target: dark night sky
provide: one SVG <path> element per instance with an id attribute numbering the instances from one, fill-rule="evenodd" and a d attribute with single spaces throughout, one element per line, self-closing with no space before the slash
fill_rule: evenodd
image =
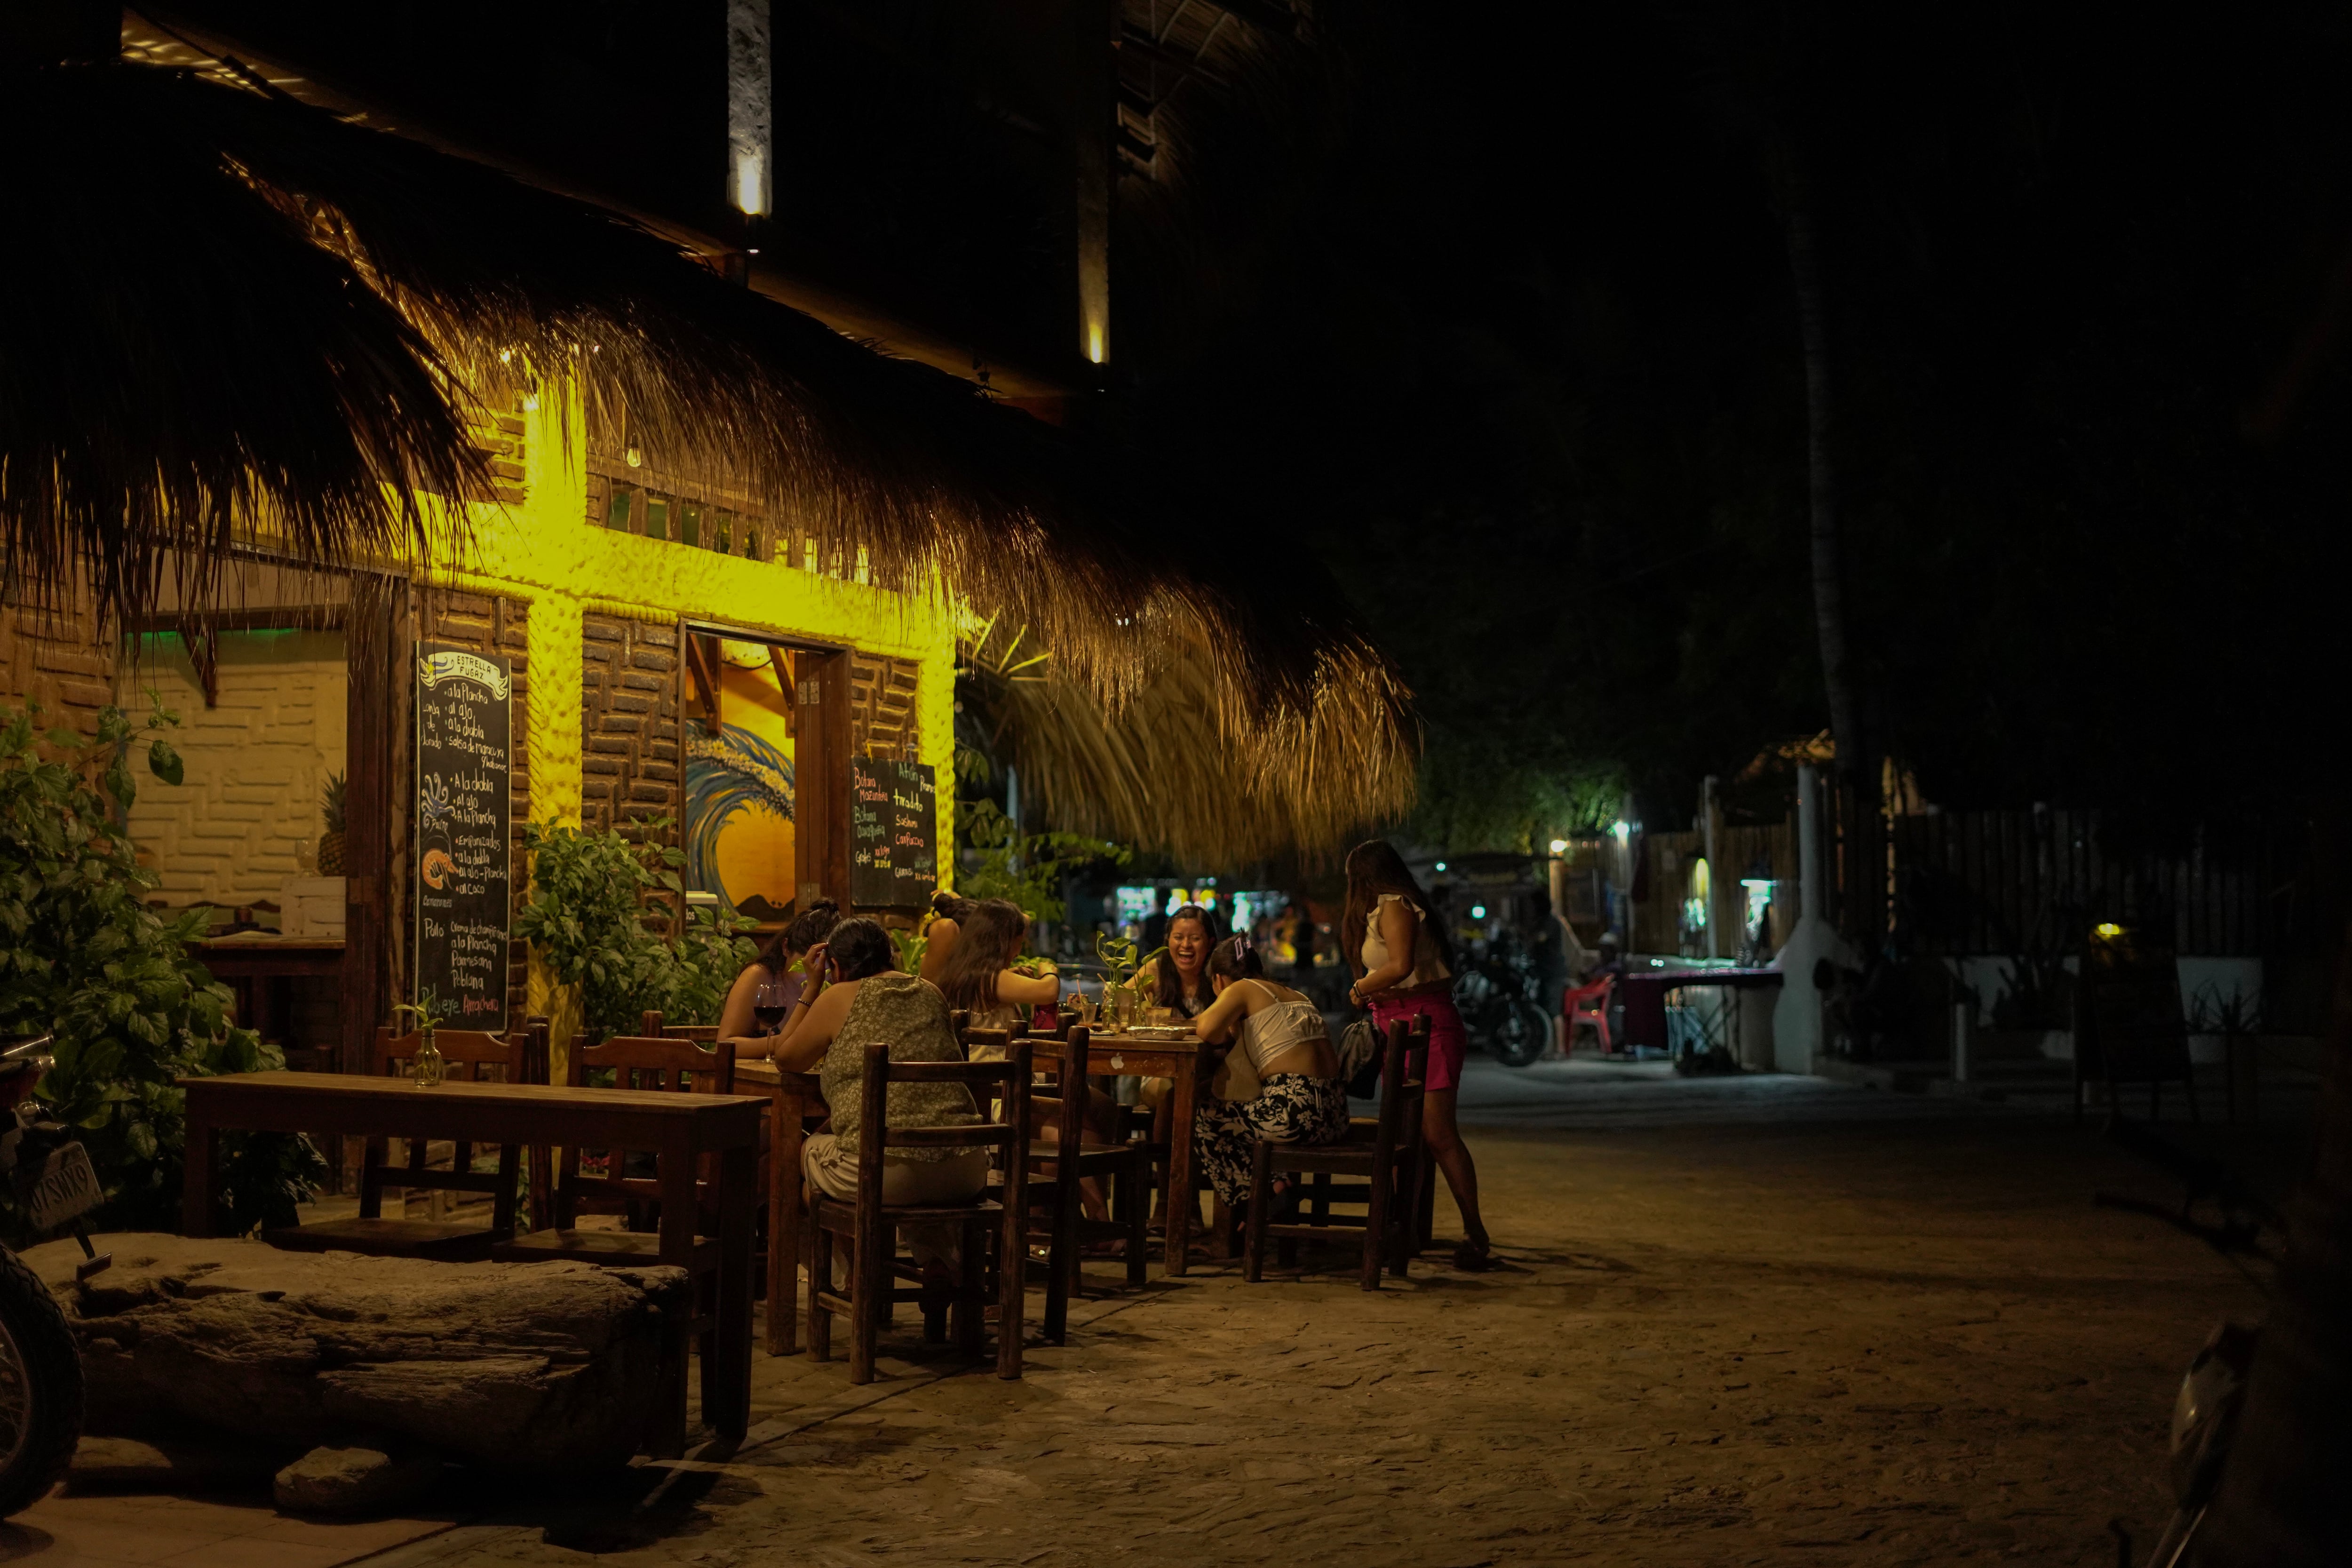
<path id="1" fill-rule="evenodd" d="M 1463 834 L 1539 826 L 1562 778 L 1622 769 L 1657 821 L 1688 814 L 1700 773 L 1734 773 L 1761 748 L 1825 723 L 1805 570 L 1803 395 L 1793 296 L 1760 146 L 1778 127 L 1806 166 L 1825 251 L 1856 645 L 1870 712 L 1934 797 L 1955 803 L 2044 798 L 2183 813 L 2295 797 L 2333 782 L 2309 721 L 2336 644 L 2347 388 L 2333 334 L 2352 250 L 2343 20 L 2313 11 L 2242 7 L 2215 27 L 2171 30 L 2124 11 L 2058 17 L 2015 5 L 1894 21 L 1877 8 L 1794 5 L 1757 21 L 1747 7 L 1652 7 L 1563 17 L 1550 37 L 1470 29 L 1438 9 L 1351 8 L 1345 106 L 1325 117 L 1318 177 L 1268 190 L 1262 287 L 1178 368 L 1139 388 L 1146 429 L 1225 461 L 1236 491 L 1269 491 L 1323 549 L 1408 666 L 1431 726 L 1435 806 Z M 2246 430 L 2303 341 L 2322 357 L 2275 429 Z"/>
<path id="2" fill-rule="evenodd" d="M 1184 89 L 1162 115 L 1187 178 L 1176 188 L 1125 181 L 1115 251 L 1117 383 L 1088 419 L 1201 492 L 1204 519 L 1242 550 L 1269 531 L 1318 552 L 1417 689 L 1430 742 L 1423 835 L 1457 843 L 1545 836 L 1631 784 L 1651 821 L 1685 816 L 1699 782 L 1826 723 L 1807 575 L 1803 389 L 1792 289 L 1764 149 L 1789 148 L 1822 237 L 1856 666 L 1874 727 L 1938 802 L 2103 804 L 2179 819 L 2328 789 L 2352 391 L 2339 340 L 2352 308 L 2352 19 L 2326 7 L 2244 4 L 2186 26 L 2139 8 L 1990 5 L 1937 12 L 1809 1 L 1471 10 L 1395 0 L 1318 0 L 1305 37 Z M 780 244 L 862 282 L 1011 337 L 1056 331 L 1068 295 L 1051 112 L 1034 68 L 1051 6 L 908 0 L 867 9 L 779 0 Z M 286 0 L 195 0 L 198 10 L 301 47 L 539 159 L 592 169 L 633 199 L 718 191 L 717 0 L 469 7 L 441 0 L 323 10 Z"/>

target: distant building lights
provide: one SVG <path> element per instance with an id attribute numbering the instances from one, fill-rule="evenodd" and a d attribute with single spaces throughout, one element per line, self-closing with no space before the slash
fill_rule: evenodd
<path id="1" fill-rule="evenodd" d="M 1557 856 L 1566 853 L 1569 847 L 1569 842 L 1563 838 L 1553 838 L 1549 843 L 1549 851 L 1552 855 Z"/>
<path id="2" fill-rule="evenodd" d="M 1484 920 L 1486 916 L 1487 911 L 1486 906 L 1482 904 L 1475 904 L 1472 906 L 1471 913 L 1474 920 Z"/>
<path id="3" fill-rule="evenodd" d="M 1621 819 L 1613 823 L 1611 829 L 1612 833 L 1619 844 L 1623 845 L 1629 841 L 1632 829 L 1630 823 Z"/>
<path id="4" fill-rule="evenodd" d="M 1436 861 L 1433 868 L 1436 872 L 1442 873 L 1446 870 L 1446 863 L 1443 861 Z"/>
<path id="5" fill-rule="evenodd" d="M 2124 935 L 2124 929 L 2121 925 L 2112 922 L 2104 922 L 2095 927 L 2095 934 L 2103 940 L 2111 940 Z"/>

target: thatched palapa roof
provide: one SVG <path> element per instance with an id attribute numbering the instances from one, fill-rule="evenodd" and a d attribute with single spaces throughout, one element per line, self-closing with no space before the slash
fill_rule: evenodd
<path id="1" fill-rule="evenodd" d="M 877 584 L 918 594 L 947 588 L 1054 648 L 1059 678 L 1114 713 L 1188 649 L 1186 678 L 1248 770 L 1274 777 L 1285 749 L 1328 731 L 1392 760 L 1407 752 L 1405 695 L 1384 659 L 1336 612 L 1337 595 L 1290 572 L 1270 594 L 1261 561 L 1097 446 L 989 401 L 966 382 L 874 353 L 808 317 L 729 282 L 659 237 L 600 208 L 272 94 L 163 68 L 115 64 L 8 71 L 0 85 L 0 135 L 12 152 L 0 184 L 19 237 L 0 258 L 0 568 L 12 593 L 52 596 L 85 581 L 109 613 L 132 616 L 152 603 L 166 562 L 202 573 L 223 557 L 242 521 L 267 516 L 292 555 L 326 563 L 419 555 L 426 541 L 415 490 L 487 499 L 489 487 L 465 426 L 519 390 L 581 399 L 594 442 L 638 447 L 663 470 L 725 473 L 825 552 L 863 550 Z"/>

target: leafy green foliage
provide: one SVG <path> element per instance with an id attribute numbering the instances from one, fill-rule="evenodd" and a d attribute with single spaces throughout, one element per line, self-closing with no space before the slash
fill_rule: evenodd
<path id="1" fill-rule="evenodd" d="M 1059 922 L 1066 913 L 1061 892 L 1065 877 L 1104 860 L 1121 868 L 1131 862 L 1131 852 L 1109 842 L 1065 832 L 1021 833 L 996 801 L 976 792 L 988 786 L 994 770 L 987 755 L 974 747 L 958 746 L 955 766 L 960 793 L 957 804 L 958 892 L 971 899 L 1006 898 L 1035 921 Z"/>
<path id="2" fill-rule="evenodd" d="M 37 705 L 0 711 L 0 1033 L 53 1033 L 55 1064 L 37 1091 L 54 1118 L 78 1129 L 108 1196 L 98 1223 L 114 1228 L 169 1226 L 179 1209 L 184 1151 L 184 1098 L 177 1077 L 282 1068 L 283 1056 L 228 1018 L 231 995 L 189 952 L 207 923 L 201 909 L 168 918 L 144 907 L 143 896 L 156 885 L 121 824 L 137 793 L 126 759 L 135 736 L 130 721 L 115 707 L 102 710 L 94 740 L 66 730 L 37 731 Z M 292 1219 L 292 1205 L 314 1191 L 325 1162 L 300 1135 L 248 1134 L 223 1140 L 224 1198 L 238 1231 Z M 147 746 L 149 772 L 165 783 L 179 783 L 184 765 L 160 733 Z M 177 716 L 159 709 L 145 723 L 150 731 L 169 729 Z"/>
<path id="3" fill-rule="evenodd" d="M 616 830 L 596 831 L 531 824 L 525 830 L 532 862 L 532 896 L 516 924 L 561 983 L 581 986 L 584 1023 L 598 1037 L 633 1031 L 646 1010 L 659 1010 L 673 1023 L 715 1023 L 732 981 L 757 953 L 753 943 L 740 934 L 756 923 L 724 910 L 694 909 L 675 942 L 648 925 L 647 895 L 682 894 L 683 850 L 649 842 L 634 842 Z M 654 834 L 668 825 L 665 818 L 645 825 Z"/>

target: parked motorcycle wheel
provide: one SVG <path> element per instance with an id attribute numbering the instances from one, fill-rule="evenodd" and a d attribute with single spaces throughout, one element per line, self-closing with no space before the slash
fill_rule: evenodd
<path id="1" fill-rule="evenodd" d="M 84 1383 L 79 1354 L 63 1312 L 39 1278 L 14 1253 L 0 1247 L 0 1519 L 14 1515 L 46 1495 L 68 1466 L 78 1444 L 84 1420 Z"/>
<path id="2" fill-rule="evenodd" d="M 1551 1018 L 1534 1002 L 1515 997 L 1499 1006 L 1486 1041 L 1491 1053 L 1506 1066 L 1524 1068 L 1540 1059 L 1548 1051 L 1552 1042 Z"/>

